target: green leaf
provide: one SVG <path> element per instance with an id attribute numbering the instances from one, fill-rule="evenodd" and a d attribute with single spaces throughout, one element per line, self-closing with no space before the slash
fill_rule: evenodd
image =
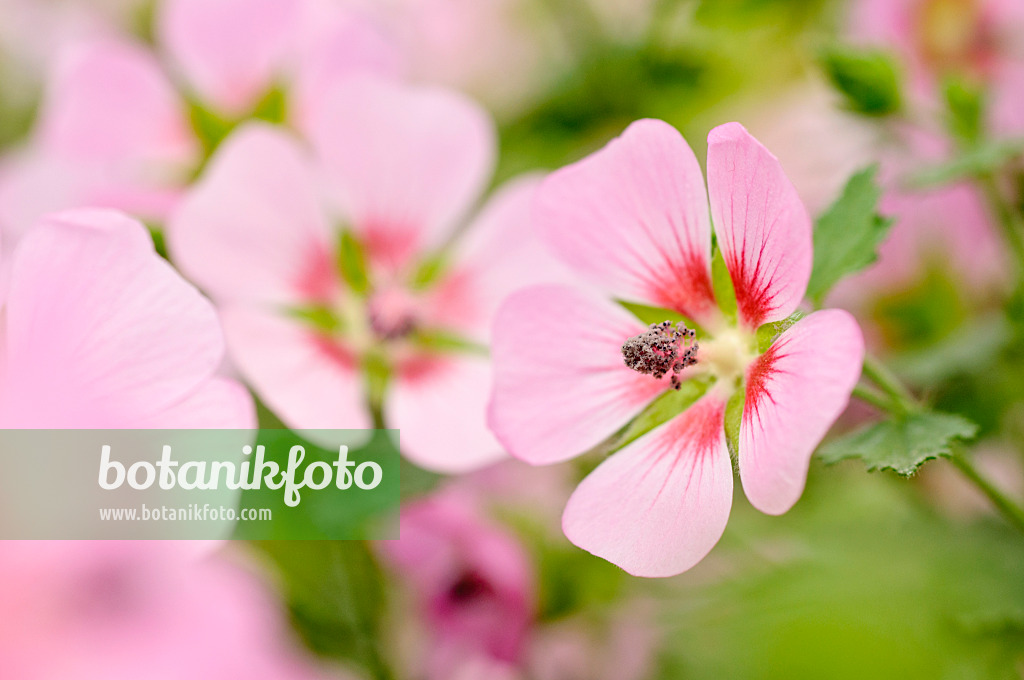
<path id="1" fill-rule="evenodd" d="M 369 288 L 369 280 L 366 255 L 361 243 L 355 235 L 348 229 L 342 230 L 338 247 L 337 260 L 338 270 L 347 284 L 355 293 L 365 293 Z"/>
<path id="2" fill-rule="evenodd" d="M 738 389 L 732 395 L 727 403 L 724 419 L 724 427 L 728 449 L 732 457 L 738 457 L 739 453 L 739 437 L 746 394 L 744 389 Z"/>
<path id="3" fill-rule="evenodd" d="M 733 283 L 722 254 L 716 243 L 713 251 L 711 264 L 712 272 L 712 283 L 714 295 L 720 309 L 728 320 L 735 321 L 737 317 L 738 304 Z"/>
<path id="4" fill-rule="evenodd" d="M 978 426 L 961 416 L 935 412 L 911 413 L 902 418 L 882 421 L 867 426 L 826 444 L 819 451 L 819 456 L 828 464 L 851 458 L 861 458 L 870 471 L 889 469 L 909 477 L 927 460 L 951 456 L 951 446 L 956 439 L 968 440 L 976 434 Z"/>
<path id="5" fill-rule="evenodd" d="M 884 239 L 893 223 L 891 219 L 880 216 L 876 211 L 878 202 L 882 192 L 876 181 L 877 166 L 872 166 L 853 175 L 847 183 L 841 196 L 816 222 L 814 234 L 814 260 L 812 273 L 806 295 L 819 305 L 825 296 L 839 280 L 868 266 L 876 260 L 878 246 Z"/>
<path id="6" fill-rule="evenodd" d="M 392 673 L 384 666 L 382 650 L 382 626 L 386 589 L 383 576 L 365 542 L 353 541 L 267 541 L 254 544 L 274 563 L 283 578 L 285 595 L 296 628 L 309 646 L 318 653 L 329 657 L 349 660 L 359 664 L 376 678 L 390 678 Z"/>
<path id="7" fill-rule="evenodd" d="M 604 442 L 593 448 L 607 454 L 618 450 L 676 416 L 688 408 L 707 392 L 714 381 L 706 378 L 693 378 L 682 382 L 678 390 L 668 390 L 654 400 L 635 418 L 621 430 Z"/>
<path id="8" fill-rule="evenodd" d="M 822 67 L 832 84 L 845 96 L 848 108 L 858 113 L 870 116 L 886 116 L 898 112 L 901 107 L 901 84 L 896 64 L 890 55 L 882 51 L 838 47 L 826 51 L 821 58 Z"/>
<path id="9" fill-rule="evenodd" d="M 419 290 L 425 289 L 437 281 L 445 273 L 447 266 L 447 259 L 444 254 L 437 254 L 427 258 L 421 262 L 413 274 L 410 283 L 413 288 Z"/>
<path id="10" fill-rule="evenodd" d="M 943 92 L 947 108 L 948 119 L 947 124 L 952 135 L 966 145 L 972 146 L 982 139 L 984 130 L 985 108 L 984 91 L 976 84 L 960 78 L 951 78 L 944 83 Z"/>
<path id="11" fill-rule="evenodd" d="M 798 311 L 782 320 L 761 325 L 756 332 L 757 351 L 763 355 L 779 336 L 800 320 L 804 316 L 803 312 Z"/>

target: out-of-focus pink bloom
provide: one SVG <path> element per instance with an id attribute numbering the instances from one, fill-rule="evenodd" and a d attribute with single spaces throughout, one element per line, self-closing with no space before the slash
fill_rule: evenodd
<path id="1" fill-rule="evenodd" d="M 248 392 L 236 382 L 214 376 L 223 355 L 223 340 L 214 308 L 165 261 L 154 252 L 151 238 L 143 226 L 115 212 L 96 210 L 81 210 L 52 215 L 30 230 L 13 252 L 3 254 L 3 367 L 0 394 L 0 428 L 251 428 L 254 423 L 254 408 Z"/>
<path id="2" fill-rule="evenodd" d="M 551 46 L 556 35 L 549 35 L 552 28 L 536 18 L 537 8 L 522 0 L 347 0 L 374 18 L 400 48 L 410 77 L 416 80 L 448 86 L 468 92 L 484 101 L 495 110 L 507 112 L 522 109 L 550 72 Z"/>
<path id="3" fill-rule="evenodd" d="M 293 644 L 277 607 L 253 576 L 226 562 L 213 560 L 196 562 L 187 545 L 174 542 L 8 542 L 0 552 L 0 608 L 5 613 L 0 623 L 0 664 L 6 677 L 22 680 L 114 680 L 202 678 L 221 679 L 244 677 L 256 680 L 311 680 L 328 676 L 308 663 Z"/>
<path id="4" fill-rule="evenodd" d="M 202 157 L 202 145 L 190 119 L 189 105 L 172 81 L 162 62 L 147 47 L 111 34 L 65 45 L 55 58 L 40 116 L 27 148 L 0 170 L 0 226 L 8 237 L 16 237 L 43 213 L 77 207 L 111 207 L 157 221 L 166 219 Z M 335 83 L 359 72 L 392 73 L 398 70 L 396 53 L 367 21 L 325 0 L 290 1 L 210 0 L 168 0 L 162 3 L 157 27 L 164 49 L 196 104 L 230 120 L 247 117 L 275 86 L 285 91 L 288 121 L 302 128 Z"/>
<path id="5" fill-rule="evenodd" d="M 486 357 L 465 344 L 486 342 L 493 313 L 501 298 L 519 285 L 544 279 L 555 263 L 545 260 L 531 236 L 528 212 L 536 180 L 510 182 L 484 207 L 463 239 L 443 248 L 486 184 L 494 157 L 494 131 L 484 112 L 462 96 L 439 89 L 405 87 L 380 80 L 353 79 L 337 89 L 312 129 L 312 141 L 323 167 L 332 210 L 328 210 L 317 191 L 319 179 L 312 160 L 298 142 L 279 130 L 256 124 L 246 126 L 227 141 L 171 223 L 168 238 L 176 263 L 221 305 L 223 322 L 234 363 L 266 402 L 288 425 L 304 429 L 368 427 L 371 423 L 364 380 L 368 361 L 388 369 L 390 381 L 383 408 L 386 424 L 401 428 L 403 448 L 414 461 L 437 470 L 461 471 L 497 460 L 502 451 L 485 426 L 484 410 L 491 379 Z M 363 288 L 346 284 L 338 257 L 341 225 L 348 226 L 365 253 L 368 280 Z M 428 266 L 438 253 L 444 256 L 442 268 Z"/>
<path id="6" fill-rule="evenodd" d="M 991 122 L 997 131 L 1005 133 L 1024 133 L 1024 108 L 1020 104 L 1024 86 L 1024 4 L 1016 0 L 858 0 L 853 6 L 851 30 L 855 38 L 897 50 L 910 68 L 916 93 L 928 99 L 933 98 L 938 81 L 945 75 L 965 75 L 988 84 L 991 89 Z"/>
<path id="7" fill-rule="evenodd" d="M 483 518 L 476 505 L 456 491 L 446 491 L 406 506 L 401 513 L 401 540 L 380 542 L 378 546 L 385 559 L 411 586 L 432 636 L 425 677 L 435 679 L 513 676 L 514 670 L 521 667 L 534 615 L 533 575 L 525 551 L 513 536 Z M 484 668 L 497 675 L 479 675 Z"/>
<path id="8" fill-rule="evenodd" d="M 738 300 L 738 324 L 718 309 L 711 281 L 711 224 L 704 182 L 694 154 L 676 130 L 659 121 L 639 121 L 601 151 L 550 176 L 539 190 L 535 213 L 541 233 L 567 264 L 617 297 L 669 309 L 699 324 L 698 352 L 691 336 L 665 322 L 647 328 L 617 303 L 574 288 L 541 286 L 514 294 L 498 312 L 493 345 L 495 384 L 489 413 L 491 427 L 512 454 L 536 465 L 567 460 L 598 444 L 632 420 L 650 401 L 686 380 L 708 381 L 710 386 L 694 405 L 611 456 L 584 480 L 567 503 L 562 526 L 569 540 L 639 576 L 666 576 L 686 571 L 709 552 L 724 531 L 732 502 L 733 474 L 723 426 L 729 398 L 741 389 L 745 400 L 738 436 L 740 474 L 747 497 L 756 508 L 771 514 L 785 513 L 801 496 L 812 451 L 844 408 L 860 372 L 864 343 L 855 321 L 844 311 L 813 312 L 782 333 L 765 353 L 759 352 L 754 332 L 764 324 L 788 318 L 803 298 L 811 268 L 811 222 L 777 160 L 737 123 L 720 126 L 709 134 L 707 189 L 715 233 Z"/>

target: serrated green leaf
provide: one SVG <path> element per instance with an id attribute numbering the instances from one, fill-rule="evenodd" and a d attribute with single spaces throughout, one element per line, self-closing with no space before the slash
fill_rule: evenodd
<path id="1" fill-rule="evenodd" d="M 814 233 L 814 264 L 807 291 L 808 297 L 818 304 L 839 280 L 866 267 L 876 260 L 878 247 L 894 222 L 877 214 L 877 205 L 882 193 L 876 181 L 877 166 L 872 166 L 853 175 L 847 183 L 841 196 L 816 222 Z"/>
<path id="2" fill-rule="evenodd" d="M 902 101 L 900 77 L 894 59 L 883 51 L 838 47 L 826 51 L 821 57 L 821 63 L 826 75 L 839 92 L 845 96 L 848 108 L 860 114 L 871 116 L 884 116 L 896 113 L 900 110 Z"/>
<path id="3" fill-rule="evenodd" d="M 900 419 L 886 420 L 869 425 L 854 432 L 828 443 L 819 450 L 819 456 L 827 463 L 834 463 L 844 459 L 859 458 L 863 460 L 869 471 L 890 469 L 904 476 L 911 476 L 926 460 L 951 456 L 951 447 L 955 440 L 968 440 L 976 434 L 978 426 L 961 416 L 935 412 L 911 413 Z"/>

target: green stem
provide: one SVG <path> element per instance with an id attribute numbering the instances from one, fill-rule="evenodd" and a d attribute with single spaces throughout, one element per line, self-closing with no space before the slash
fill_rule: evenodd
<path id="1" fill-rule="evenodd" d="M 971 460 L 966 456 L 964 451 L 957 447 L 952 453 L 950 460 L 992 503 L 1011 524 L 1020 531 L 1024 532 L 1024 510 L 1009 498 L 978 471 Z"/>
<path id="2" fill-rule="evenodd" d="M 893 402 L 889 396 L 869 386 L 863 384 L 859 384 L 854 387 L 852 396 L 863 402 L 873 406 L 886 413 L 892 412 L 893 407 Z"/>
<path id="3" fill-rule="evenodd" d="M 394 676 L 382 658 L 371 634 L 372 625 L 359 603 L 359 594 L 355 592 L 355 585 L 352 578 L 353 571 L 363 568 L 361 564 L 348 553 L 348 547 L 342 542 L 335 542 L 332 552 L 335 556 L 335 581 L 338 588 L 342 591 L 341 596 L 349 606 L 343 607 L 349 626 L 356 634 L 356 642 L 357 653 L 373 680 L 394 680 Z"/>
<path id="4" fill-rule="evenodd" d="M 890 370 L 877 358 L 867 355 L 864 360 L 863 369 L 863 375 L 884 391 L 892 400 L 893 404 L 900 409 L 899 416 L 919 410 L 921 406 L 914 396 Z"/>
<path id="5" fill-rule="evenodd" d="M 1017 273 L 1018 285 L 1024 285 L 1024 225 L 1019 215 L 1009 208 L 997 184 L 995 177 L 991 174 L 986 174 L 977 178 L 977 182 L 981 189 L 1001 231 L 1014 256 Z"/>

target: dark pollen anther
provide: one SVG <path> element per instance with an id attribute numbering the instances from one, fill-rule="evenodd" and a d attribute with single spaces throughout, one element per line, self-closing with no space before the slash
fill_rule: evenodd
<path id="1" fill-rule="evenodd" d="M 699 347 L 695 340 L 695 331 L 688 328 L 681 322 L 673 327 L 670 321 L 664 321 L 660 323 L 651 324 L 646 332 L 628 339 L 622 344 L 622 352 L 625 364 L 630 368 L 640 373 L 651 375 L 658 380 L 670 373 L 672 386 L 678 390 L 682 384 L 677 375 L 684 369 L 697 363 L 696 356 Z"/>

